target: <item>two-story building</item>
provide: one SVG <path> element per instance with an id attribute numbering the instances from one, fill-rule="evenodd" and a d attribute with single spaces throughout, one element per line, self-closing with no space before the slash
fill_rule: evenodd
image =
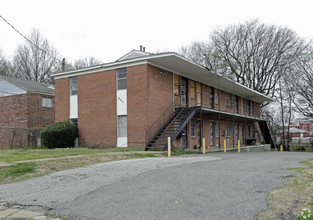
<path id="1" fill-rule="evenodd" d="M 266 122 L 260 118 L 260 104 L 265 101 L 272 101 L 270 98 L 222 76 L 216 74 L 206 68 L 191 61 L 176 53 L 171 52 L 152 54 L 141 51 L 133 50 L 114 62 L 81 69 L 53 74 L 55 81 L 55 113 L 56 121 L 70 119 L 78 125 L 79 137 L 79 145 L 94 147 L 137 147 L 149 149 L 162 148 L 166 145 L 168 136 L 172 138 L 174 148 L 194 148 L 200 146 L 202 138 L 206 138 L 206 146 L 221 148 L 225 139 L 228 147 L 235 147 L 239 139 L 242 145 L 257 143 L 264 141 L 269 143 L 269 135 L 262 136 L 268 132 Z"/>
<path id="2" fill-rule="evenodd" d="M 0 76 L 0 148 L 17 148 L 32 147 L 40 145 L 40 132 L 42 128 L 54 123 L 54 88 L 49 88 L 45 85 L 35 82 L 4 76 Z"/>

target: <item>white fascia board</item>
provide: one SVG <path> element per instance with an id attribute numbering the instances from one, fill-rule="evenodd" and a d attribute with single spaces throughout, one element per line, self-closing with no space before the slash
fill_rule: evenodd
<path id="1" fill-rule="evenodd" d="M 224 82 L 228 82 L 242 89 L 247 91 L 257 97 L 262 97 L 263 102 L 264 101 L 274 101 L 274 99 L 270 98 L 265 95 L 253 90 L 234 81 L 230 79 L 215 73 L 202 66 L 195 63 L 189 61 L 183 58 L 182 59 L 185 61 L 193 64 L 196 68 L 200 68 L 202 71 L 204 70 L 208 72 L 208 74 L 214 74 L 214 77 L 218 77 L 220 81 L 221 85 Z M 223 91 L 232 93 L 237 95 L 235 91 L 227 91 L 227 89 L 220 86 L 214 85 L 208 81 L 204 81 L 198 78 L 191 74 L 185 74 L 173 69 L 174 68 L 169 68 L 162 65 L 157 64 L 152 61 L 149 60 L 148 63 L 149 64 L 176 74 L 179 75 L 183 76 L 190 79 L 194 81 L 200 82 L 206 85 L 214 87 Z M 251 97 L 247 99 L 250 99 L 259 102 L 255 98 Z M 182 57 L 181 56 L 174 54 L 176 57 L 180 58 Z M 243 98 L 243 95 L 239 95 L 242 96 Z M 244 97 L 247 98 L 248 96 Z"/>
<path id="2" fill-rule="evenodd" d="M 87 74 L 100 72 L 114 69 L 123 68 L 131 66 L 139 65 L 143 64 L 147 64 L 147 61 L 136 61 L 138 62 L 120 63 L 113 63 L 100 66 L 92 68 L 82 69 L 65 72 L 52 74 L 51 76 L 55 79 L 58 79 L 71 77 L 76 76 L 83 75 Z"/>
<path id="3" fill-rule="evenodd" d="M 176 54 L 174 53 L 162 53 L 164 54 L 159 54 L 147 56 L 140 57 L 127 60 L 126 60 L 99 65 L 97 66 L 74 70 L 64 72 L 54 73 L 50 75 L 55 79 L 65 78 L 68 77 L 82 75 L 86 74 L 99 72 L 113 69 L 122 68 L 130 66 L 145 64 L 147 64 L 148 60 L 151 59 L 155 58 L 164 57 Z"/>

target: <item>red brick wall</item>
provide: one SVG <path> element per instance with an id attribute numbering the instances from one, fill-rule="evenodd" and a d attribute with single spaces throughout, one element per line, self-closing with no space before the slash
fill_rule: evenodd
<path id="1" fill-rule="evenodd" d="M 143 65 L 131 66 L 127 68 L 127 118 L 128 140 L 128 146 L 131 147 L 141 147 L 141 148 L 145 147 L 146 140 L 145 139 L 146 130 L 148 126 L 147 122 L 148 118 L 147 115 L 148 107 L 147 103 L 148 97 L 148 89 L 147 80 L 148 76 L 147 72 L 150 68 L 145 64 Z"/>
<path id="2" fill-rule="evenodd" d="M 116 118 L 116 70 L 109 70 L 106 71 L 78 76 L 78 120 L 79 140 L 79 144 L 91 147 L 105 148 L 108 147 L 116 146 L 117 133 L 116 128 L 117 123 Z"/>
<path id="3" fill-rule="evenodd" d="M 22 94 L 20 95 L 16 95 L 0 97 L 0 127 L 18 127 L 22 128 L 22 127 L 26 128 L 27 126 L 27 99 L 28 95 L 26 94 Z"/>
<path id="4" fill-rule="evenodd" d="M 69 78 L 64 78 L 60 79 L 56 79 L 55 82 L 55 122 L 62 121 L 69 119 L 69 107 L 70 103 L 69 98 Z"/>
<path id="5" fill-rule="evenodd" d="M 25 147 L 36 146 L 37 142 L 37 139 L 39 136 L 41 128 L 53 123 L 54 121 L 54 108 L 42 107 L 42 95 L 36 94 L 23 94 L 19 95 L 15 95 L 11 96 L 0 97 L 0 148 L 20 148 Z"/>
<path id="6" fill-rule="evenodd" d="M 170 72 L 162 70 L 164 73 L 161 75 L 160 73 L 161 69 L 158 68 L 150 65 L 148 65 L 148 74 L 147 72 L 148 80 L 148 115 L 147 113 L 148 119 L 148 124 L 152 123 L 163 114 L 166 109 L 172 104 L 174 99 L 173 96 L 173 74 Z"/>
<path id="7" fill-rule="evenodd" d="M 45 97 L 49 98 L 53 98 L 55 97 L 45 95 L 35 94 L 28 94 L 27 97 L 28 101 L 27 102 L 27 110 L 28 108 L 27 115 L 27 121 L 28 125 L 27 126 L 28 128 L 37 127 L 45 127 L 53 123 L 54 123 L 55 119 L 54 114 L 54 107 L 42 107 L 42 98 Z"/>

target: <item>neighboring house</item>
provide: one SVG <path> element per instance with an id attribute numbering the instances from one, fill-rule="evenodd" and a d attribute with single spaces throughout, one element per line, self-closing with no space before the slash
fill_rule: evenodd
<path id="1" fill-rule="evenodd" d="M 304 120 L 299 123 L 298 124 L 294 123 L 290 123 L 290 127 L 296 128 L 310 132 L 310 134 L 313 134 L 313 127 L 312 122 L 311 122 L 308 120 Z"/>
<path id="2" fill-rule="evenodd" d="M 289 128 L 289 137 L 298 137 L 296 138 L 303 137 L 310 137 L 310 132 L 306 130 L 299 129 L 294 127 L 290 127 L 292 128 Z M 287 128 L 286 131 L 287 132 L 288 132 Z M 288 133 L 287 134 L 288 136 Z"/>
<path id="3" fill-rule="evenodd" d="M 195 148 L 200 146 L 202 138 L 206 138 L 206 146 L 222 148 L 225 140 L 228 147 L 235 147 L 239 139 L 242 145 L 264 141 L 270 144 L 271 140 L 266 121 L 260 118 L 260 103 L 273 100 L 266 96 L 250 89 L 222 76 L 216 74 L 206 68 L 191 61 L 178 54 L 171 52 L 152 54 L 141 51 L 133 50 L 116 61 L 92 67 L 53 74 L 55 81 L 55 97 L 56 121 L 61 121 L 69 119 L 78 124 L 79 138 L 79 145 L 94 147 L 137 147 L 149 149 L 166 147 L 167 138 L 171 137 L 174 148 Z"/>
<path id="4" fill-rule="evenodd" d="M 37 146 L 39 135 L 42 128 L 50 124 L 54 123 L 54 89 L 45 86 L 39 83 L 8 77 L 0 76 L 0 148 L 11 148 L 24 147 Z"/>

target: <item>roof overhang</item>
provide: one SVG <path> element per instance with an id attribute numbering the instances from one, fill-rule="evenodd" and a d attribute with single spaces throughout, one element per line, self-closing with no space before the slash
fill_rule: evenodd
<path id="1" fill-rule="evenodd" d="M 163 53 L 140 57 L 134 58 L 132 59 L 109 63 L 92 67 L 87 68 L 52 74 L 52 76 L 56 79 L 74 76 L 108 70 L 111 69 L 121 68 L 134 65 L 149 64 L 174 73 L 204 84 L 239 96 L 260 103 L 266 101 L 274 101 L 274 100 L 262 94 L 240 84 L 220 75 L 219 75 L 200 65 L 195 63 L 176 53 L 169 52 L 167 53 Z"/>

